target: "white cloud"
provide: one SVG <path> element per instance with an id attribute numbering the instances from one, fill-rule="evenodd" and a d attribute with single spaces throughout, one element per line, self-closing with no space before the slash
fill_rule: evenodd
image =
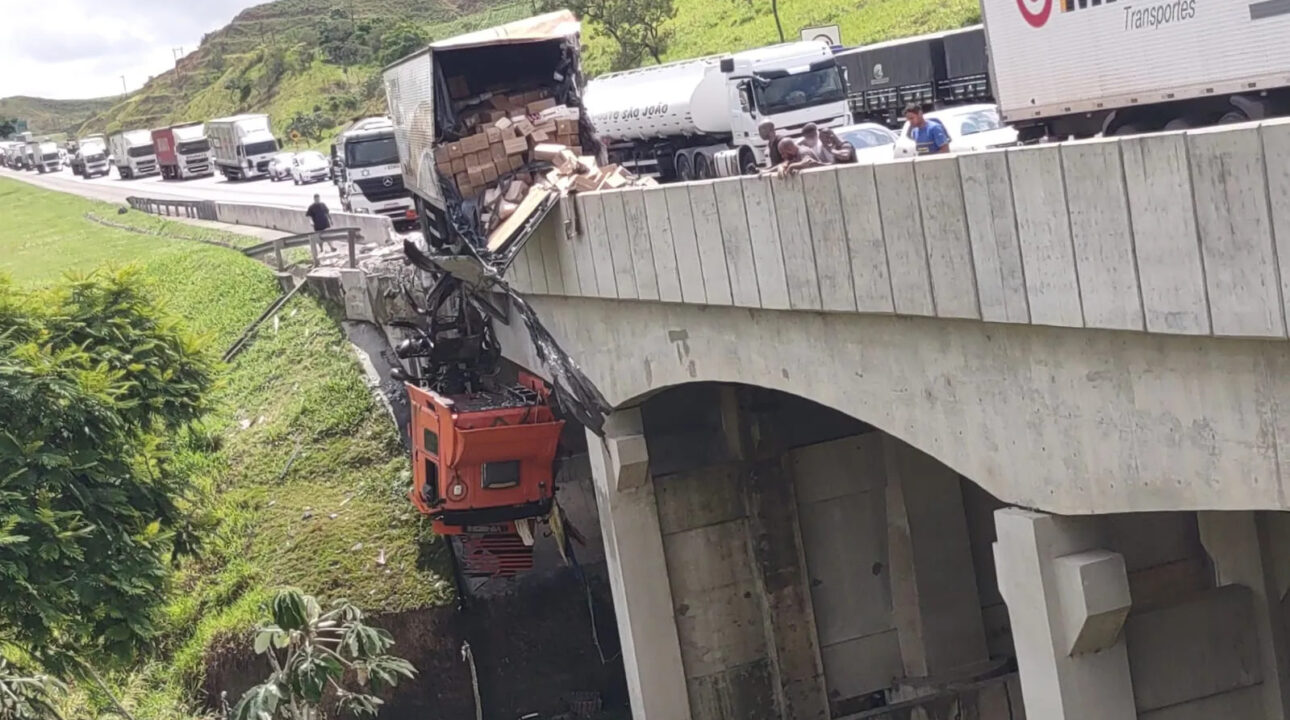
<path id="1" fill-rule="evenodd" d="M 173 48 L 182 47 L 185 53 L 195 50 L 202 36 L 225 25 L 241 10 L 266 0 L 37 0 L 24 5 L 22 12 L 0 16 L 0 31 L 6 40 L 0 44 L 0 96 L 25 95 L 54 98 L 86 98 L 121 94 L 123 75 L 130 90 L 138 89 L 151 75 L 160 74 L 174 65 Z"/>

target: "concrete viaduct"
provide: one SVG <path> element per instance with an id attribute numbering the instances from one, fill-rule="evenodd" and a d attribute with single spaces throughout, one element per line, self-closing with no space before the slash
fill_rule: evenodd
<path id="1" fill-rule="evenodd" d="M 615 407 L 603 437 L 587 436 L 634 717 L 651 720 L 884 718 L 1082 720 L 1284 719 L 1290 714 L 1289 547 L 1290 367 L 1286 344 L 1290 279 L 1290 122 L 1267 123 L 810 171 L 791 179 L 741 178 L 579 195 L 528 244 L 506 275 Z M 522 326 L 499 328 L 508 358 L 541 373 Z"/>

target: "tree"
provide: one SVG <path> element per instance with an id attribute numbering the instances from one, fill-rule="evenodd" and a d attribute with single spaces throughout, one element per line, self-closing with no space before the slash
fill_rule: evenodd
<path id="1" fill-rule="evenodd" d="M 412 679 L 416 671 L 408 661 L 387 654 L 395 641 L 387 631 L 366 625 L 361 610 L 347 603 L 340 603 L 331 611 L 323 613 L 316 599 L 295 589 L 284 589 L 275 594 L 270 607 L 271 622 L 258 628 L 254 640 L 254 652 L 267 656 L 272 672 L 265 682 L 248 690 L 234 708 L 232 720 L 322 720 L 324 698 L 330 695 L 341 713 L 374 716 L 384 702 L 376 695 L 396 686 L 400 678 Z"/>
<path id="2" fill-rule="evenodd" d="M 287 124 L 286 129 L 288 133 L 295 132 L 315 142 L 320 141 L 328 130 L 335 127 L 336 123 L 334 118 L 323 113 L 321 106 L 315 106 L 311 112 L 298 111 Z"/>
<path id="3" fill-rule="evenodd" d="M 47 675 L 31 673 L 16 667 L 0 656 L 0 720 L 62 720 L 54 704 L 60 696 L 65 693 L 66 688 L 60 681 Z"/>
<path id="4" fill-rule="evenodd" d="M 152 614 L 162 598 L 169 562 L 195 547 L 192 520 L 177 504 L 185 483 L 172 463 L 166 439 L 203 412 L 202 398 L 212 381 L 208 363 L 196 340 L 152 303 L 132 272 L 78 278 L 52 290 L 23 292 L 0 280 L 0 640 L 17 646 L 54 673 L 64 675 L 86 670 L 85 660 L 105 655 L 129 656 L 154 635 Z"/>
<path id="5" fill-rule="evenodd" d="M 596 24 L 615 40 L 619 47 L 619 53 L 614 62 L 616 70 L 629 67 L 645 52 L 660 64 L 674 33 L 666 24 L 677 13 L 672 0 L 548 0 L 542 0 L 545 9 L 552 10 L 567 7 L 580 17 Z"/>
<path id="6" fill-rule="evenodd" d="M 430 35 L 423 27 L 408 21 L 399 21 L 381 36 L 380 41 L 379 61 L 383 65 L 389 65 L 425 47 L 430 41 Z"/>
<path id="7" fill-rule="evenodd" d="M 17 133 L 17 119 L 0 119 L 0 139 L 6 139 Z"/>

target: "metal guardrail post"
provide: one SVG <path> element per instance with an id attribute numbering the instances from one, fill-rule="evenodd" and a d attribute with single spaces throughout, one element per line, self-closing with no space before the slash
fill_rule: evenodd
<path id="1" fill-rule="evenodd" d="M 352 269 L 357 268 L 357 256 L 356 247 L 357 241 L 361 238 L 361 234 L 355 229 L 349 229 L 347 233 L 348 255 L 348 267 Z"/>

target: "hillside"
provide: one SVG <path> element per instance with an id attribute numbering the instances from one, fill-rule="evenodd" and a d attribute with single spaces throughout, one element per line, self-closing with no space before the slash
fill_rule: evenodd
<path id="1" fill-rule="evenodd" d="M 205 37 L 199 49 L 182 60 L 178 68 L 159 75 L 138 92 L 98 112 L 84 124 L 83 131 L 114 131 L 124 128 L 147 127 L 249 111 L 270 113 L 276 131 L 285 139 L 294 128 L 303 134 L 302 144 L 325 147 L 338 127 L 354 116 L 385 111 L 378 70 L 385 62 L 431 38 L 441 38 L 523 17 L 533 12 L 533 2 L 524 0 L 279 0 L 243 11 L 228 26 Z M 795 39 L 802 27 L 839 23 L 845 44 L 859 44 L 962 26 L 980 20 L 977 0 L 816 0 L 801 2 L 779 2 L 785 39 Z M 675 0 L 676 16 L 669 24 L 673 40 L 663 59 L 672 60 L 769 44 L 778 41 L 770 0 Z M 592 75 L 608 70 L 617 51 L 611 38 L 591 24 L 585 28 L 586 70 Z"/>
<path id="2" fill-rule="evenodd" d="M 41 135 L 63 133 L 72 131 L 92 116 L 112 106 L 117 99 L 106 98 L 83 100 L 55 100 L 22 96 L 14 96 L 0 99 L 0 118 L 14 118 L 27 121 L 29 128 L 33 133 Z"/>

